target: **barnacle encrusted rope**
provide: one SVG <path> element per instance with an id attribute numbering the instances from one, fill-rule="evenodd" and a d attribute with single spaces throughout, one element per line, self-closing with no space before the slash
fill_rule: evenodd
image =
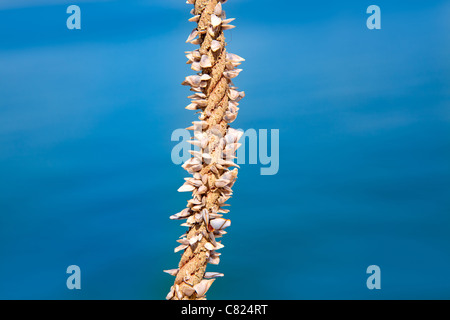
<path id="1" fill-rule="evenodd" d="M 245 60 L 234 54 L 226 53 L 224 31 L 235 27 L 229 24 L 233 19 L 227 19 L 221 5 L 227 0 L 188 0 L 187 4 L 194 4 L 194 9 L 190 12 L 194 15 L 188 21 L 197 22 L 197 26 L 191 33 L 186 42 L 200 45 L 199 49 L 187 53 L 188 63 L 197 74 L 186 77 L 182 84 L 190 86 L 194 94 L 188 97 L 193 100 L 185 109 L 200 111 L 199 121 L 195 121 L 189 129 L 194 131 L 194 139 L 190 142 L 200 150 L 190 152 L 194 156 L 183 164 L 183 168 L 193 175 L 177 190 L 192 192 L 192 197 L 184 210 L 170 217 L 172 219 L 188 219 L 182 225 L 190 229 L 177 240 L 182 244 L 175 248 L 175 252 L 184 250 L 178 268 L 164 271 L 177 277 L 166 298 L 172 300 L 188 299 L 193 300 L 206 299 L 205 294 L 216 278 L 224 275 L 216 272 L 205 272 L 207 263 L 218 264 L 220 254 L 216 251 L 224 246 L 217 239 L 227 232 L 223 230 L 231 224 L 230 220 L 222 218 L 229 210 L 223 208 L 232 194 L 231 188 L 237 177 L 237 169 L 229 170 L 233 166 L 238 167 L 232 160 L 238 147 L 242 132 L 228 127 L 236 119 L 239 101 L 245 93 L 237 91 L 231 80 L 238 75 L 241 69 L 235 69 Z"/>

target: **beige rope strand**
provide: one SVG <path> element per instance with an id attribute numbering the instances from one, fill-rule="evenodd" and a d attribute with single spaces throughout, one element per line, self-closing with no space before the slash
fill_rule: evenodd
<path id="1" fill-rule="evenodd" d="M 192 21 L 197 21 L 197 27 L 193 30 L 187 42 L 201 45 L 199 49 L 186 53 L 193 70 L 200 71 L 195 75 L 186 77 L 183 85 L 189 85 L 194 93 L 191 97 L 192 102 L 186 109 L 202 111 L 198 121 L 193 122 L 194 138 L 192 143 L 200 148 L 200 152 L 193 152 L 193 157 L 182 166 L 194 176 L 188 179 L 178 191 L 192 191 L 192 198 L 188 202 L 187 208 L 171 217 L 171 219 L 188 219 L 184 225 L 189 227 L 189 231 L 178 240 L 181 244 L 174 251 L 184 250 L 177 269 L 165 270 L 170 274 L 176 276 L 174 283 L 165 299 L 174 300 L 188 299 L 193 300 L 207 299 L 205 294 L 216 277 L 224 275 L 219 273 L 205 273 L 207 263 L 218 264 L 220 254 L 215 251 L 224 246 L 217 239 L 227 232 L 223 230 L 230 225 L 230 221 L 221 217 L 229 211 L 222 207 L 232 194 L 231 188 L 237 177 L 237 169 L 230 170 L 230 166 L 236 166 L 232 161 L 236 150 L 240 145 L 238 141 L 242 133 L 228 126 L 236 118 L 238 101 L 244 96 L 244 92 L 238 92 L 231 81 L 241 70 L 236 68 L 244 59 L 226 52 L 224 30 L 234 28 L 229 23 L 231 19 L 226 19 L 222 6 L 223 0 L 188 0 L 187 2 L 194 5 Z"/>

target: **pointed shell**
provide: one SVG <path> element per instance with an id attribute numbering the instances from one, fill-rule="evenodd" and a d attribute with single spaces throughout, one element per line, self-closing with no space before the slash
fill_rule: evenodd
<path id="1" fill-rule="evenodd" d="M 197 194 L 201 194 L 205 193 L 208 189 L 205 185 L 203 185 L 199 187 Z"/>
<path id="2" fill-rule="evenodd" d="M 221 218 L 218 218 L 210 220 L 210 225 L 216 230 L 224 229 L 230 226 L 231 225 L 231 221 L 228 219 Z"/>
<path id="3" fill-rule="evenodd" d="M 178 268 L 176 269 L 163 270 L 164 272 L 169 274 L 173 276 L 176 276 L 179 270 Z"/>
<path id="4" fill-rule="evenodd" d="M 195 22 L 199 21 L 200 17 L 200 15 L 196 15 L 194 16 L 189 19 L 187 20 L 191 22 Z"/>
<path id="5" fill-rule="evenodd" d="M 241 57 L 236 54 L 231 53 L 227 53 L 226 55 L 226 59 L 234 62 L 240 62 L 245 61 L 245 59 Z"/>
<path id="6" fill-rule="evenodd" d="M 198 34 L 198 33 L 197 29 L 193 29 L 189 36 L 188 37 L 186 41 L 186 43 L 191 42 Z"/>
<path id="7" fill-rule="evenodd" d="M 166 300 L 170 300 L 174 297 L 175 289 L 174 291 L 174 286 L 171 286 L 171 288 L 169 292 L 166 297 Z"/>
<path id="8" fill-rule="evenodd" d="M 222 22 L 224 25 L 228 24 L 236 19 L 237 18 L 228 18 L 230 19 L 226 19 L 222 20 Z"/>
<path id="9" fill-rule="evenodd" d="M 212 284 L 215 280 L 216 279 L 212 279 L 210 280 L 203 280 L 199 283 L 195 285 L 194 286 L 195 291 L 197 292 L 197 296 L 199 297 L 204 296 Z"/>
<path id="10" fill-rule="evenodd" d="M 180 245 L 174 249 L 174 251 L 175 253 L 185 249 L 189 246 L 186 244 L 182 244 Z"/>
<path id="11" fill-rule="evenodd" d="M 234 28 L 237 26 L 226 24 L 224 25 L 222 25 L 222 29 L 225 30 L 229 30 Z M 191 43 L 193 43 L 192 41 Z"/>
<path id="12" fill-rule="evenodd" d="M 215 181 L 215 185 L 217 188 L 221 188 L 225 186 L 229 183 L 231 182 L 228 180 L 222 179 L 218 179 Z"/>
<path id="13" fill-rule="evenodd" d="M 180 299 L 180 301 L 183 297 L 182 291 L 181 290 L 178 284 L 176 285 L 175 286 L 175 291 L 177 295 L 178 299 Z"/>
<path id="14" fill-rule="evenodd" d="M 221 16 L 222 14 L 222 6 L 220 2 L 215 6 L 214 10 L 214 14 L 217 16 Z"/>
<path id="15" fill-rule="evenodd" d="M 204 209 L 201 211 L 202 215 L 202 217 L 206 225 L 210 224 L 209 223 L 209 213 L 208 209 L 204 208 L 206 209 Z"/>
<path id="16" fill-rule="evenodd" d="M 211 16 L 211 23 L 213 27 L 215 27 L 219 26 L 222 22 L 221 17 L 220 19 L 217 15 L 213 14 Z"/>
<path id="17" fill-rule="evenodd" d="M 200 66 L 203 68 L 208 68 L 212 67 L 211 61 L 208 55 L 203 55 L 201 58 L 200 62 Z M 208 80 L 207 78 L 206 80 Z M 210 79 L 210 76 L 209 77 Z"/>
<path id="18" fill-rule="evenodd" d="M 171 216 L 170 215 L 170 219 L 174 220 L 181 219 L 185 218 L 191 215 L 189 208 L 185 208 L 180 212 Z"/>
<path id="19" fill-rule="evenodd" d="M 214 52 L 218 51 L 221 47 L 221 45 L 219 41 L 215 40 L 214 39 L 211 43 L 211 50 Z"/>
<path id="20" fill-rule="evenodd" d="M 205 278 L 209 278 L 209 279 L 213 278 L 222 277 L 225 275 L 223 273 L 213 272 L 205 272 L 204 277 Z"/>
<path id="21" fill-rule="evenodd" d="M 217 256 L 211 256 L 213 257 L 209 257 L 207 261 L 208 263 L 216 265 L 219 264 L 220 260 L 221 259 Z"/>
<path id="22" fill-rule="evenodd" d="M 191 296 L 195 291 L 196 290 L 192 287 L 186 284 L 184 284 L 183 286 L 182 284 L 182 289 L 183 293 L 187 296 Z"/>
<path id="23" fill-rule="evenodd" d="M 181 192 L 187 192 L 195 190 L 195 187 L 193 185 L 186 183 L 184 184 L 176 191 Z"/>

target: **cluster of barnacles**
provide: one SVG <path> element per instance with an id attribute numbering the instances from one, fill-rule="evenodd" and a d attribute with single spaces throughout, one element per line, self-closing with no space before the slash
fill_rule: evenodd
<path id="1" fill-rule="evenodd" d="M 176 277 L 175 282 L 166 298 L 170 300 L 196 299 L 201 300 L 206 299 L 205 294 L 215 279 L 224 275 L 217 272 L 205 272 L 207 264 L 218 264 L 220 260 L 218 250 L 224 247 L 217 239 L 227 233 L 224 229 L 231 225 L 230 219 L 223 218 L 223 214 L 228 213 L 226 201 L 232 196 L 232 187 L 237 178 L 237 169 L 232 167 L 239 167 L 233 161 L 236 151 L 242 145 L 238 142 L 244 132 L 228 127 L 236 119 L 240 99 L 245 96 L 244 92 L 239 92 L 230 80 L 237 76 L 242 69 L 236 69 L 244 59 L 234 54 L 226 53 L 223 31 L 233 28 L 229 23 L 235 19 L 226 19 L 222 4 L 227 0 L 188 0 L 187 4 L 194 4 L 193 17 L 188 21 L 197 22 L 197 26 L 191 33 L 186 42 L 200 45 L 199 49 L 186 52 L 187 62 L 197 74 L 186 77 L 182 84 L 190 86 L 194 93 L 190 96 L 191 102 L 185 109 L 196 110 L 199 114 L 199 121 L 194 121 L 192 126 L 186 129 L 195 131 L 191 142 L 198 150 L 191 150 L 192 157 L 181 166 L 191 175 L 177 191 L 182 192 L 192 192 L 192 196 L 184 210 L 171 216 L 170 219 L 178 220 L 187 219 L 182 225 L 190 229 L 177 240 L 180 244 L 174 251 L 184 251 L 178 268 L 164 271 Z"/>

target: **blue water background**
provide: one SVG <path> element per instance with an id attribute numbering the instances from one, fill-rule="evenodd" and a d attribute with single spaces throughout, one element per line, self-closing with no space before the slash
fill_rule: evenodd
<path id="1" fill-rule="evenodd" d="M 235 128 L 280 129 L 280 172 L 272 176 L 260 175 L 261 164 L 241 164 L 229 215 L 233 223 L 223 241 L 222 262 L 208 270 L 225 272 L 225 278 L 217 280 L 208 295 L 208 299 L 450 299 L 450 5 L 448 1 L 268 1 L 231 0 L 224 5 L 229 17 L 236 17 L 237 28 L 227 32 L 228 50 L 246 58 L 241 75 L 233 82 L 246 92 Z M 180 255 L 172 251 L 185 228 L 167 218 L 184 208 L 188 195 L 175 192 L 188 174 L 171 160 L 171 131 L 188 126 L 196 117 L 184 108 L 189 90 L 179 84 L 190 71 L 183 52 L 196 47 L 184 42 L 194 25 L 188 22 L 190 6 L 181 1 L 4 1 L 0 2 L 0 299 L 163 299 L 174 279 L 161 271 L 176 267 Z M 67 5 L 78 4 L 82 12 L 82 30 L 66 29 Z M 368 30 L 366 8 L 373 3 L 381 7 L 382 30 Z M 66 268 L 73 263 L 81 268 L 81 290 L 66 289 Z M 366 289 L 366 268 L 373 264 L 381 267 L 381 290 Z"/>

